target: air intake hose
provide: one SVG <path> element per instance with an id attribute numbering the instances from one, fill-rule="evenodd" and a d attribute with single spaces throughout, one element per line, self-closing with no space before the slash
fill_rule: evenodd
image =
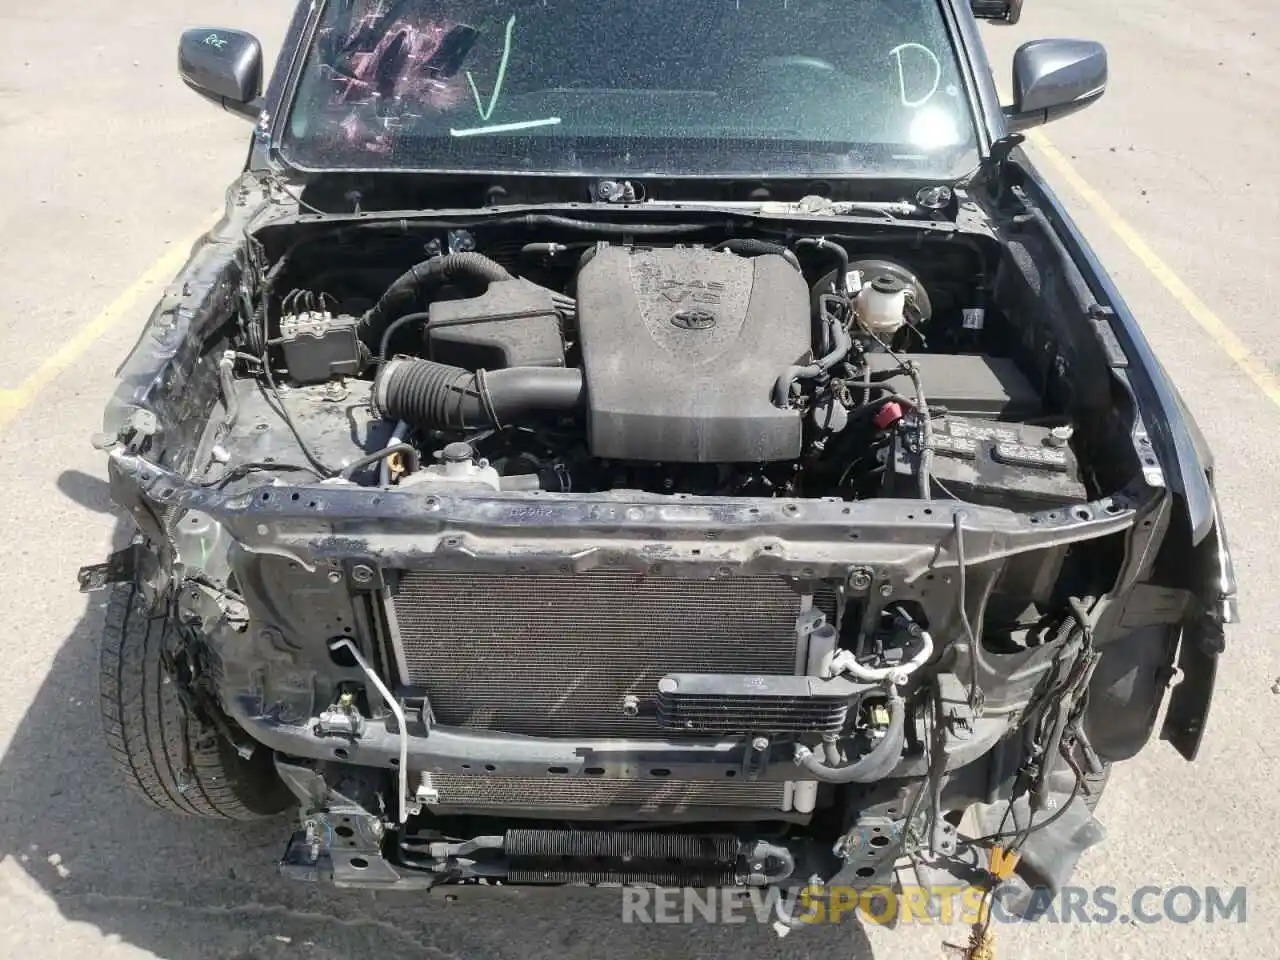
<path id="1" fill-rule="evenodd" d="M 881 780 L 892 772 L 900 760 L 905 741 L 905 703 L 903 698 L 895 695 L 889 698 L 890 721 L 884 737 L 866 754 L 854 763 L 841 767 L 828 766 L 815 754 L 803 746 L 797 746 L 795 762 L 816 780 L 831 783 L 869 783 Z"/>
<path id="2" fill-rule="evenodd" d="M 467 252 L 444 255 L 416 264 L 391 284 L 376 304 L 359 321 L 360 338 L 372 352 L 378 349 L 381 339 L 387 328 L 397 317 L 415 308 L 449 283 L 463 281 L 482 292 L 493 281 L 513 279 L 508 270 L 495 261 L 478 253 Z"/>
<path id="3" fill-rule="evenodd" d="M 753 257 L 772 254 L 781 256 L 796 269 L 800 270 L 801 266 L 795 253 L 784 245 L 755 238 L 734 238 L 716 245 L 713 249 L 718 251 L 725 250 L 746 257 Z"/>
<path id="4" fill-rule="evenodd" d="M 423 429 L 463 429 L 501 427 L 534 415 L 569 412 L 581 408 L 585 401 L 584 381 L 580 370 L 568 368 L 515 367 L 488 372 L 475 371 L 421 359 L 397 359 L 384 363 L 375 381 L 372 402 L 375 413 L 387 420 L 401 420 Z"/>

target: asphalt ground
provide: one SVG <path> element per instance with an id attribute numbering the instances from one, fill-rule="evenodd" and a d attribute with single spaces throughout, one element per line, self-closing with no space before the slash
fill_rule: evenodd
<path id="1" fill-rule="evenodd" d="M 7 613 L 0 689 L 0 954 L 17 957 L 318 958 L 712 957 L 913 958 L 956 956 L 941 945 L 964 932 L 910 923 L 893 932 L 846 923 L 806 931 L 781 941 L 759 925 L 623 925 L 619 896 L 566 893 L 454 903 L 287 885 L 274 872 L 282 837 L 280 827 L 237 829 L 149 812 L 124 791 L 104 755 L 95 696 L 99 601 L 74 591 L 77 566 L 100 558 L 121 534 L 105 493 L 103 459 L 89 447 L 118 363 L 194 237 L 210 224 L 246 151 L 248 127 L 186 92 L 174 72 L 176 37 L 185 26 L 214 24 L 252 29 L 274 52 L 291 6 L 282 0 L 47 2 L 0 6 L 0 295 L 0 591 Z M 997 78 L 1004 79 L 1016 45 L 1042 35 L 1101 39 L 1111 52 L 1112 83 L 1099 105 L 1033 135 L 1030 150 L 1106 263 L 1217 453 L 1219 489 L 1232 536 L 1246 622 L 1231 631 L 1205 747 L 1193 766 L 1159 743 L 1119 768 L 1099 812 L 1110 838 L 1086 856 L 1074 882 L 1085 888 L 1112 887 L 1122 907 L 1142 887 L 1248 887 L 1245 921 L 997 924 L 998 952 L 1004 958 L 1273 957 L 1280 937 L 1277 746 L 1280 698 L 1271 691 L 1280 667 L 1269 639 L 1280 601 L 1269 589 L 1280 567 L 1275 518 L 1280 502 L 1280 339 L 1274 336 L 1280 209 L 1275 153 L 1280 132 L 1280 22 L 1268 0 L 1243 0 L 1211 8 L 1181 0 L 1029 0 L 1020 26 L 984 28 Z"/>

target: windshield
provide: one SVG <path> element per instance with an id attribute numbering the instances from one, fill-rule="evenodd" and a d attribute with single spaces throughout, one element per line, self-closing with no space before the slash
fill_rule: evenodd
<path id="1" fill-rule="evenodd" d="M 310 170 L 359 169 L 652 176 L 748 176 L 861 175 L 944 179 L 967 173 L 977 162 L 973 122 L 939 0 L 351 0 L 327 0 L 279 148 L 288 164 Z"/>

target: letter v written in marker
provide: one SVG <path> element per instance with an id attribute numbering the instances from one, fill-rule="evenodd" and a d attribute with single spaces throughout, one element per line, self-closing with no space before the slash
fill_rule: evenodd
<path id="1" fill-rule="evenodd" d="M 489 121 L 499 100 L 504 82 L 511 50 L 516 17 L 512 14 L 506 25 L 503 50 L 494 87 L 490 95 L 487 107 L 485 106 L 472 74 L 468 69 L 466 77 L 475 99 L 478 112 L 481 120 L 485 122 Z"/>

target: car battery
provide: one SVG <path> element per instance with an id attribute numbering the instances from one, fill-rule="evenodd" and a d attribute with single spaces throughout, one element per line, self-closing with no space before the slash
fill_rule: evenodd
<path id="1" fill-rule="evenodd" d="M 1023 511 L 1034 511 L 1086 502 L 1089 498 L 1071 444 L 1071 427 L 1054 427 L 947 416 L 932 421 L 931 495 Z M 899 426 L 888 454 L 890 461 L 885 474 L 890 496 L 919 496 L 918 476 L 921 459 L 921 432 L 912 420 L 904 420 Z"/>

